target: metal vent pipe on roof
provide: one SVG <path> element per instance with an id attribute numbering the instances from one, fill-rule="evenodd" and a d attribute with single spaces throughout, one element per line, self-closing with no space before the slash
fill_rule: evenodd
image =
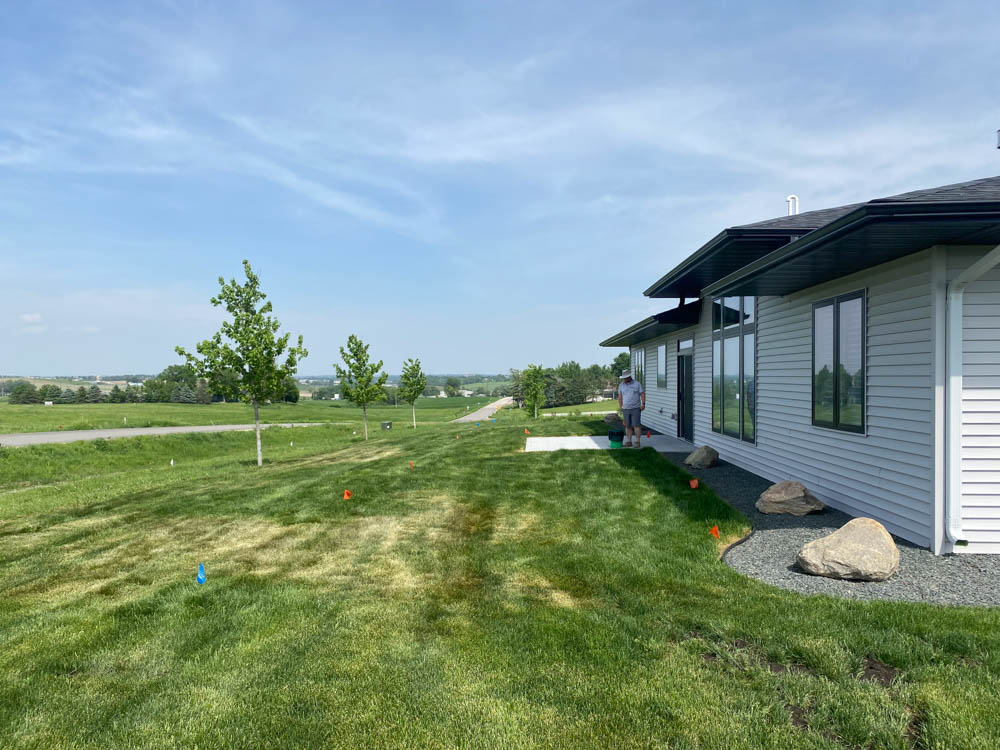
<path id="1" fill-rule="evenodd" d="M 786 202 L 788 206 L 788 215 L 790 216 L 799 214 L 799 199 L 797 195 L 791 194 L 786 198 Z"/>

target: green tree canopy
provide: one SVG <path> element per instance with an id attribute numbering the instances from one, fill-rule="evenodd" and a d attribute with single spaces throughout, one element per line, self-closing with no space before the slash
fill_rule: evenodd
<path id="1" fill-rule="evenodd" d="M 541 365 L 530 365 L 521 373 L 522 387 L 525 402 L 533 412 L 534 417 L 538 418 L 538 411 L 545 403 L 546 372 Z"/>
<path id="2" fill-rule="evenodd" d="M 423 393 L 427 385 L 427 375 L 423 373 L 419 359 L 410 358 L 404 362 L 398 395 L 407 403 L 411 405 L 413 428 L 416 428 L 415 413 L 415 402 Z"/>
<path id="3" fill-rule="evenodd" d="M 347 344 L 347 349 L 339 347 L 346 369 L 334 364 L 337 375 L 341 381 L 341 391 L 344 398 L 362 407 L 364 425 L 365 439 L 368 440 L 367 413 L 367 406 L 372 403 L 376 403 L 386 398 L 383 388 L 388 378 L 387 372 L 379 372 L 384 364 L 381 360 L 373 364 L 369 362 L 368 347 L 356 335 L 350 334 Z"/>
<path id="4" fill-rule="evenodd" d="M 41 402 L 38 390 L 33 384 L 25 380 L 18 380 L 11 384 L 9 390 L 9 404 L 36 404 Z"/>
<path id="5" fill-rule="evenodd" d="M 210 338 L 199 343 L 196 348 L 201 357 L 192 355 L 179 346 L 175 349 L 195 371 L 197 377 L 207 378 L 212 392 L 251 404 L 254 411 L 258 466 L 262 466 L 259 409 L 259 404 L 283 396 L 285 379 L 295 374 L 299 362 L 308 355 L 300 335 L 296 346 L 289 346 L 290 333 L 279 336 L 280 322 L 271 315 L 272 305 L 260 289 L 258 276 L 254 273 L 248 260 L 243 260 L 246 284 L 238 284 L 234 278 L 227 282 L 219 276 L 220 293 L 210 299 L 213 306 L 224 306 L 231 319 L 223 321 L 221 329 Z"/>

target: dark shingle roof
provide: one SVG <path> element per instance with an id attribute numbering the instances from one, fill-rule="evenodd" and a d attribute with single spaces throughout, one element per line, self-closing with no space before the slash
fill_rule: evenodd
<path id="1" fill-rule="evenodd" d="M 912 191 L 872 201 L 873 202 L 899 202 L 920 201 L 939 202 L 960 201 L 964 202 L 973 201 L 1000 201 L 1000 176 L 980 179 L 933 188 Z"/>
<path id="2" fill-rule="evenodd" d="M 828 224 L 855 209 L 862 204 L 858 203 L 839 207 L 810 211 L 794 215 L 781 217 L 748 224 L 741 225 L 737 228 L 772 229 L 801 229 L 812 230 Z"/>
<path id="3" fill-rule="evenodd" d="M 1000 176 L 998 176 L 914 191 L 872 200 L 873 203 L 894 202 L 915 202 L 920 201 L 937 202 L 1000 201 Z M 863 205 L 863 202 L 843 206 L 806 212 L 792 216 L 786 216 L 737 226 L 737 228 L 772 229 L 801 229 L 814 230 L 840 218 Z"/>

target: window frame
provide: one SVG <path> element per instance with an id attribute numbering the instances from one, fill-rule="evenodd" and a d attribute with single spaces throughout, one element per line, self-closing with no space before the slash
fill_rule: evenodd
<path id="1" fill-rule="evenodd" d="M 867 289 L 863 288 L 814 302 L 811 306 L 811 366 L 810 370 L 811 424 L 815 427 L 856 434 L 867 435 L 867 346 L 868 340 L 867 317 Z M 861 401 L 861 425 L 842 424 L 840 420 L 840 304 L 857 299 L 861 300 L 861 317 L 860 368 L 862 388 Z M 832 393 L 832 421 L 816 420 L 816 309 L 832 305 L 832 346 L 833 350 Z"/>
<path id="2" fill-rule="evenodd" d="M 756 397 L 751 417 L 753 424 L 753 437 L 745 435 L 744 424 L 746 369 L 745 336 L 753 334 L 753 379 L 755 395 L 757 391 L 757 349 L 758 345 L 757 326 L 759 315 L 759 305 L 755 295 L 738 296 L 738 322 L 727 327 L 725 323 L 725 296 L 711 298 L 712 308 L 712 397 L 712 413 L 711 430 L 717 434 L 751 444 L 756 445 L 758 433 L 756 415 Z M 737 355 L 738 361 L 737 366 L 738 412 L 737 417 L 738 428 L 736 436 L 726 431 L 725 394 L 725 341 L 731 338 L 738 338 Z M 714 379 L 715 371 L 715 342 L 719 343 L 719 391 L 718 395 L 719 417 L 719 425 L 717 429 L 714 424 L 715 394 Z M 748 297 L 753 300 L 754 318 L 752 322 L 745 322 L 745 301 Z"/>

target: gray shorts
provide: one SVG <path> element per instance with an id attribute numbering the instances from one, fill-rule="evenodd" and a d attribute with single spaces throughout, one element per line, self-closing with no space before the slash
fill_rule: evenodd
<path id="1" fill-rule="evenodd" d="M 633 428 L 641 428 L 641 408 L 634 408 L 632 409 L 623 409 L 622 411 L 624 419 L 625 429 Z"/>

